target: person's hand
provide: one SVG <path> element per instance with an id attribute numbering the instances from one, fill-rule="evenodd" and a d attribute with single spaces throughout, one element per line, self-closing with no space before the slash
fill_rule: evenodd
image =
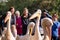
<path id="1" fill-rule="evenodd" d="M 44 14 L 47 14 L 45 11 Z"/>

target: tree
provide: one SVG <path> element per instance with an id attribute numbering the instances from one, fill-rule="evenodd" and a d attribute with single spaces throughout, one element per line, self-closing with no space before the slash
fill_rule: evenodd
<path id="1" fill-rule="evenodd" d="M 40 10 L 47 9 L 51 14 L 51 16 L 53 12 L 57 12 L 60 16 L 59 12 L 60 14 L 60 0 L 8 0 L 8 2 L 6 2 L 0 3 L 0 11 L 6 12 L 11 6 L 14 6 L 17 11 L 18 9 L 21 13 L 22 14 L 24 6 L 25 7 L 27 7 L 28 8 L 30 13 L 34 13 L 37 9 L 42 9 Z M 4 14 L 4 13 L 3 12 L 3 14 Z"/>

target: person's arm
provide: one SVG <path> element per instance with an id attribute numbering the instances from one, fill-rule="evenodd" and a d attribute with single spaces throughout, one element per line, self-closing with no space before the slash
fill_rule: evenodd
<path id="1" fill-rule="evenodd" d="M 50 17 L 48 18 L 52 19 L 52 16 L 47 13 L 47 15 L 46 13 L 47 17 Z"/>

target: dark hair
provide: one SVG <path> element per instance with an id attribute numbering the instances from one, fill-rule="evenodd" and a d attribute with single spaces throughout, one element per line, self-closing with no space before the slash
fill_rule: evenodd
<path id="1" fill-rule="evenodd" d="M 11 8 L 7 11 L 11 11 L 11 9 L 15 8 L 13 7 L 9 7 Z"/>
<path id="2" fill-rule="evenodd" d="M 45 9 L 41 11 L 43 12 L 41 13 L 47 12 L 47 13 L 49 12 Z"/>

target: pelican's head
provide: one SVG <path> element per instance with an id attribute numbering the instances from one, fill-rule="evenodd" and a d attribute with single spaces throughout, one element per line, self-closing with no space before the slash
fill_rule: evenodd
<path id="1" fill-rule="evenodd" d="M 28 19 L 33 19 L 37 17 L 39 20 L 41 16 L 41 12 L 42 13 L 40 9 L 39 9 Z"/>
<path id="2" fill-rule="evenodd" d="M 10 18 L 11 20 L 11 15 L 12 15 L 10 11 L 8 11 L 4 21 L 6 23 Z"/>
<path id="3" fill-rule="evenodd" d="M 43 18 L 41 21 L 41 25 L 44 27 L 52 27 L 53 23 L 51 19 L 49 18 Z"/>
<path id="4" fill-rule="evenodd" d="M 34 22 L 30 22 L 28 25 L 28 32 L 31 36 L 32 35 L 35 24 Z"/>
<path id="5" fill-rule="evenodd" d="M 9 18 L 12 14 L 9 10 L 7 13 L 7 14 Z"/>
<path id="6" fill-rule="evenodd" d="M 12 15 L 10 11 L 6 12 L 9 14 L 7 15 Z"/>

